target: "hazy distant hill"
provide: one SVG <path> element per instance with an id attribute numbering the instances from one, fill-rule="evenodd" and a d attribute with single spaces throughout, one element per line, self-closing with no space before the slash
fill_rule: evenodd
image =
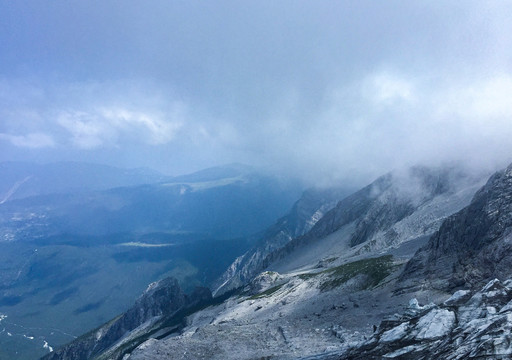
<path id="1" fill-rule="evenodd" d="M 130 186 L 164 181 L 167 177 L 162 174 L 148 168 L 125 169 L 104 165 L 79 162 L 59 162 L 42 165 L 34 163 L 22 162 L 2 162 L 0 166 L 0 203 L 15 199 L 25 198 L 31 196 L 82 191 L 101 190 L 122 186 Z"/>

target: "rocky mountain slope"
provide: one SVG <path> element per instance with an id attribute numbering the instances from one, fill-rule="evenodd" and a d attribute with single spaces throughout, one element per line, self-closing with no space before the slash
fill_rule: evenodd
<path id="1" fill-rule="evenodd" d="M 334 206 L 333 199 L 339 199 L 343 192 L 321 194 L 320 200 L 311 201 L 311 195 L 306 193 L 288 216 L 280 220 L 274 227 L 270 228 L 257 246 L 236 260 L 218 281 L 215 294 L 243 285 L 253 277 L 265 269 L 286 271 L 327 259 L 344 259 L 355 256 L 366 256 L 399 247 L 406 257 L 411 255 L 433 233 L 437 230 L 445 218 L 467 205 L 475 192 L 485 182 L 485 174 L 472 174 L 459 166 L 437 168 L 415 167 L 402 171 L 397 171 L 384 175 L 369 185 L 340 201 Z"/>
<path id="2" fill-rule="evenodd" d="M 405 283 L 415 286 L 423 286 L 444 289 L 451 289 L 462 286 L 481 286 L 487 279 L 496 277 L 503 280 L 509 277 L 512 266 L 512 165 L 508 168 L 493 175 L 482 189 L 476 193 L 470 205 L 447 219 L 426 245 L 414 256 L 408 264 L 401 279 Z"/>
<path id="3" fill-rule="evenodd" d="M 301 197 L 293 206 L 290 212 L 285 216 L 280 219 L 261 236 L 254 247 L 236 259 L 232 264 L 214 285 L 215 294 L 220 294 L 244 285 L 263 270 L 265 265 L 264 260 L 268 255 L 284 246 L 294 238 L 304 234 L 309 231 L 324 214 L 335 206 L 337 202 L 347 195 L 348 189 L 329 188 L 327 189 L 310 189 L 304 192 Z"/>
<path id="4" fill-rule="evenodd" d="M 264 358 L 295 359 L 309 356 L 313 359 L 338 358 L 372 338 L 377 324 L 394 313 L 405 311 L 404 305 L 413 297 L 424 303 L 441 303 L 449 297 L 448 293 L 431 288 L 412 288 L 407 291 L 396 291 L 404 266 L 420 245 L 426 242 L 428 235 L 437 230 L 445 218 L 467 205 L 483 179 L 471 177 L 457 170 L 416 168 L 404 173 L 388 174 L 369 186 L 341 201 L 315 224 L 308 233 L 288 242 L 263 260 L 267 270 L 247 281 L 247 286 L 238 289 L 236 293 L 221 301 L 218 297 L 212 305 L 187 317 L 183 329 L 169 336 L 150 336 L 114 358 L 135 360 L 167 358 L 180 359 L 245 359 Z M 438 308 L 442 312 L 429 315 L 435 322 L 445 315 L 444 308 Z"/>
<path id="5" fill-rule="evenodd" d="M 172 278 L 166 278 L 150 285 L 144 293 L 129 310 L 105 325 L 81 337 L 68 346 L 64 346 L 44 357 L 48 360 L 57 359 L 73 359 L 88 360 L 94 358 L 114 358 L 118 352 L 125 348 L 129 348 L 133 340 L 150 332 L 156 325 L 174 320 L 180 310 L 183 311 L 198 305 L 206 303 L 211 300 L 211 292 L 205 288 L 198 288 L 189 296 L 183 293 L 176 279 Z"/>
<path id="6" fill-rule="evenodd" d="M 294 239 L 281 248 L 268 255 L 264 262 L 267 269 L 283 272 L 314 264 L 331 262 L 331 266 L 341 264 L 349 259 L 356 259 L 388 252 L 400 256 L 406 260 L 438 229 L 445 218 L 469 204 L 473 195 L 484 182 L 486 177 L 479 175 L 473 175 L 458 167 L 429 168 L 421 167 L 414 167 L 401 172 L 393 172 L 381 177 L 374 182 L 339 202 L 336 206 L 317 222 L 315 226 L 306 234 Z"/>

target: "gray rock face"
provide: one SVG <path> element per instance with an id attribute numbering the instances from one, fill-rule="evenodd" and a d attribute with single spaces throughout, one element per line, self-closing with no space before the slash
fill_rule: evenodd
<path id="1" fill-rule="evenodd" d="M 433 169 L 422 167 L 414 167 L 409 169 L 404 173 L 390 173 L 381 177 L 371 184 L 343 200 L 331 211 L 312 229 L 312 233 L 319 238 L 323 237 L 345 225 L 356 220 L 356 227 L 349 244 L 353 246 L 363 243 L 378 232 L 386 232 L 394 224 L 412 213 L 420 205 L 443 193 L 454 190 L 455 181 L 457 177 L 462 176 L 458 171 L 450 168 Z M 392 237 L 393 233 L 388 235 Z"/>
<path id="2" fill-rule="evenodd" d="M 79 338 L 71 343 L 60 348 L 44 357 L 47 360 L 83 360 L 98 358 L 119 341 L 126 337 L 133 331 L 144 325 L 149 325 L 164 317 L 168 317 L 184 308 L 193 306 L 200 302 L 211 298 L 211 294 L 208 289 L 199 288 L 190 296 L 185 295 L 175 278 L 166 278 L 149 285 L 147 289 L 131 308 L 125 313 L 96 330 Z M 108 358 L 116 359 L 117 355 Z"/>
<path id="3" fill-rule="evenodd" d="M 440 289 L 451 289 L 461 286 L 478 286 L 483 284 L 487 279 L 496 277 L 503 280 L 509 277 L 512 264 L 512 165 L 505 170 L 498 172 L 491 177 L 485 186 L 476 193 L 470 205 L 448 218 L 430 239 L 427 245 L 418 251 L 406 267 L 402 276 L 402 281 L 412 284 L 424 283 L 428 286 Z"/>
<path id="4" fill-rule="evenodd" d="M 308 233 L 292 240 L 283 247 L 269 254 L 265 260 L 267 266 L 283 258 L 290 256 L 294 251 L 345 228 L 352 227 L 347 243 L 350 248 L 365 243 L 367 251 L 387 249 L 394 245 L 434 233 L 445 218 L 467 205 L 471 198 L 482 182 L 480 177 L 472 177 L 461 168 L 453 167 L 433 168 L 413 167 L 405 171 L 390 173 L 379 178 L 371 184 L 342 200 L 320 220 L 316 224 Z"/>
<path id="5" fill-rule="evenodd" d="M 406 359 L 503 359 L 512 357 L 512 304 L 512 282 L 503 283 L 496 279 L 491 281 L 480 291 L 468 298 L 469 291 L 458 291 L 442 305 L 421 307 L 412 302 L 405 314 L 384 320 L 371 338 L 351 348 L 337 359 L 385 359 L 389 358 Z"/>

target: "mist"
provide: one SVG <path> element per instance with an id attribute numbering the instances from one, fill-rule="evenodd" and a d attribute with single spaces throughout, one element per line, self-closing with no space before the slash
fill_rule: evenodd
<path id="1" fill-rule="evenodd" d="M 512 162 L 512 25 L 507 16 L 512 10 L 510 1 L 447 1 L 436 5 L 426 1 L 407 3 L 398 1 L 376 2 L 291 1 L 247 3 L 223 1 L 213 3 L 152 1 L 147 3 L 117 1 L 73 3 L 63 1 L 27 3 L 0 1 L 1 23 L 0 44 L 4 54 L 0 59 L 0 161 L 23 160 L 42 162 L 78 160 L 132 167 L 147 166 L 172 175 L 237 161 L 264 168 L 275 173 L 298 177 L 310 184 L 323 185 L 338 182 L 359 186 L 392 169 L 419 164 L 436 166 L 460 161 L 475 169 L 496 169 Z"/>

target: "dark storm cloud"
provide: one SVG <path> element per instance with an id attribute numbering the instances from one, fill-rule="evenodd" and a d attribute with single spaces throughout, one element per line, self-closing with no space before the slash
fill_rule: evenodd
<path id="1" fill-rule="evenodd" d="M 0 59 L 0 145 L 3 159 L 29 157 L 36 149 L 39 159 L 53 160 L 66 148 L 66 156 L 136 166 L 147 164 L 173 173 L 231 161 L 252 163 L 303 176 L 313 181 L 337 179 L 364 181 L 390 168 L 418 162 L 432 163 L 470 159 L 474 164 L 502 164 L 511 159 L 512 109 L 508 99 L 512 93 L 512 30 L 508 18 L 512 5 L 508 1 L 466 2 L 345 1 L 179 2 L 158 1 L 18 2 L 2 1 L 0 47 L 7 50 Z"/>

